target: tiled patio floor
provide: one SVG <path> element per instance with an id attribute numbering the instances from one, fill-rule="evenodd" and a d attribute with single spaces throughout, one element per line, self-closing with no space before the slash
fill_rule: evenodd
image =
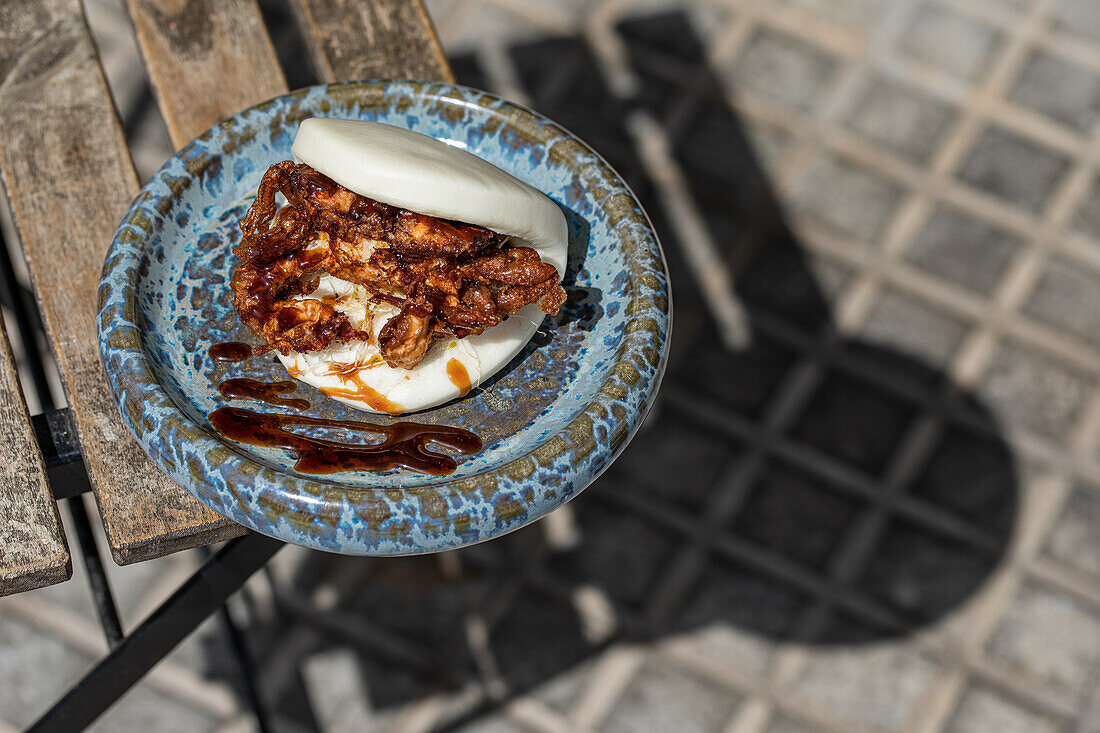
<path id="1" fill-rule="evenodd" d="M 1100 4 L 1089 0 L 607 0 L 428 0 L 459 80 L 527 103 L 582 136 L 627 178 L 660 230 L 674 284 L 676 328 L 663 396 L 643 431 L 607 475 L 570 506 L 540 524 L 493 543 L 435 557 L 369 561 L 286 549 L 238 602 L 280 730 L 645 731 L 785 732 L 806 731 L 1100 731 Z M 0 602 L 0 679 L 31 657 L 42 661 L 41 682 L 0 690 L 0 719 L 24 725 L 97 653 L 71 626 L 95 624 L 83 587 L 76 582 Z M 147 720 L 148 730 L 249 730 L 217 625 L 210 624 L 104 720 L 103 730 L 131 730 L 129 720 Z M 169 153 L 139 78 L 127 78 L 124 51 L 103 51 L 120 72 L 114 80 L 145 176 Z M 193 558 L 177 557 L 116 572 L 130 621 L 187 573 Z M 290 79 L 308 84 L 309 70 L 298 67 Z"/>

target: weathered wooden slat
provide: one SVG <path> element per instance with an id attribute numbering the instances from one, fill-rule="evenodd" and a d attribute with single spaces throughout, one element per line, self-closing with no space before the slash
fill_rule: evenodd
<path id="1" fill-rule="evenodd" d="M 32 430 L 27 409 L 21 393 L 4 325 L 0 319 L 0 596 L 29 590 L 67 580 L 71 575 L 72 568 L 67 545 L 62 532 L 56 504 L 49 488 L 40 452 Z"/>
<path id="2" fill-rule="evenodd" d="M 277 58 L 254 0 L 204 0 L 182 3 L 177 0 L 127 0 L 138 43 L 173 144 L 179 148 L 218 121 L 254 104 L 286 92 L 286 84 Z"/>
<path id="3" fill-rule="evenodd" d="M 389 77 L 419 79 L 433 81 L 453 81 L 453 76 L 441 48 L 433 26 L 421 0 L 293 0 L 310 47 L 316 71 L 323 81 L 329 81 Z"/>
<path id="4" fill-rule="evenodd" d="M 174 0 L 127 0 L 140 48 L 173 144 L 178 148 L 217 121 L 248 106 L 286 91 L 286 84 L 257 7 L 253 0 L 231 0 L 227 2 L 178 3 Z M 406 8 L 420 12 L 412 19 L 401 17 L 405 45 L 412 39 L 412 32 L 422 33 L 422 47 L 435 64 L 443 63 L 443 75 L 450 77 L 427 17 L 417 3 L 405 3 Z M 194 531 L 197 521 L 205 521 L 205 512 L 196 506 L 194 515 L 178 515 L 176 525 L 165 528 L 188 538 L 188 545 L 205 539 L 203 535 Z M 364 46 L 344 49 L 343 61 L 353 63 L 359 54 L 377 54 L 377 49 Z M 388 68 L 380 67 L 376 73 L 383 75 L 406 75 L 407 60 Z M 389 18 L 394 14 L 383 7 L 380 18 Z M 218 524 L 209 531 L 226 532 L 227 528 Z M 385 36 L 389 44 L 397 43 L 389 36 Z M 161 500 L 152 496 L 151 504 Z"/>
<path id="5" fill-rule="evenodd" d="M 231 537 L 243 530 L 203 507 L 175 485 L 149 461 L 125 427 L 102 374 L 96 341 L 96 292 L 104 254 L 121 215 L 138 190 L 138 183 L 78 0 L 6 0 L 0 4 L 0 163 L 44 318 L 76 422 L 107 535 L 116 563 L 124 564 Z"/>
<path id="6" fill-rule="evenodd" d="M 203 1 L 182 3 L 175 0 L 126 0 L 145 67 L 173 145 L 178 149 L 215 123 L 247 107 L 287 91 L 285 79 L 254 0 Z M 191 500 L 190 512 L 180 512 L 160 529 L 176 539 L 177 549 L 202 545 L 244 530 L 225 520 L 211 522 L 211 513 L 172 484 L 161 489 L 173 494 L 171 501 L 181 507 Z M 134 502 L 152 508 L 165 500 L 158 494 L 134 498 Z"/>

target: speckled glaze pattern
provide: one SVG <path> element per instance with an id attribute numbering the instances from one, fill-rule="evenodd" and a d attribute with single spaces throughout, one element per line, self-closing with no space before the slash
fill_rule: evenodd
<path id="1" fill-rule="evenodd" d="M 458 86 L 410 81 L 375 80 L 308 87 L 253 107 L 213 127 L 174 156 L 143 189 L 121 221 L 106 258 L 99 294 L 99 342 L 104 367 L 123 417 L 147 453 L 172 479 L 214 510 L 254 530 L 300 545 L 349 554 L 394 555 L 439 551 L 482 541 L 523 526 L 567 502 L 606 469 L 634 434 L 653 401 L 664 367 L 672 308 L 664 258 L 644 211 L 618 175 L 584 143 L 542 116 L 483 92 Z M 238 262 L 230 250 L 239 237 L 238 223 L 268 165 L 288 158 L 299 121 L 312 116 L 364 119 L 399 125 L 462 146 L 543 191 L 562 207 L 570 224 L 569 264 L 564 283 L 569 299 L 559 316 L 547 318 L 525 350 L 495 376 L 462 399 L 412 416 L 416 421 L 457 425 L 481 435 L 486 448 L 446 477 L 430 477 L 403 470 L 313 476 L 296 473 L 290 452 L 238 444 L 213 432 L 206 416 L 217 407 L 234 404 L 259 411 L 287 411 L 223 399 L 216 386 L 230 375 L 281 381 L 287 374 L 270 355 L 228 365 L 207 356 L 211 344 L 235 340 L 258 343 L 233 312 L 229 279 Z M 301 384 L 293 395 L 310 401 L 309 415 L 360 420 L 366 416 Z"/>

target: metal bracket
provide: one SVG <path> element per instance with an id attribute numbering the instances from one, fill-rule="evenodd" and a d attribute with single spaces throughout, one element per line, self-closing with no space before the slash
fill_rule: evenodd
<path id="1" fill-rule="evenodd" d="M 31 417 L 31 423 L 45 463 L 48 479 L 55 498 L 59 500 L 74 497 L 91 490 L 90 481 L 84 464 L 71 411 L 67 408 L 49 410 Z"/>

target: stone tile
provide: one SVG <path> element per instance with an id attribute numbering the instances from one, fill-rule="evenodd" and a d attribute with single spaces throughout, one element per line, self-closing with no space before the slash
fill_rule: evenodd
<path id="1" fill-rule="evenodd" d="M 959 175 L 960 180 L 988 193 L 1036 212 L 1040 211 L 1069 168 L 1069 160 L 1061 154 L 1045 149 L 1039 144 L 997 127 L 991 127 L 982 134 L 962 165 Z"/>
<path id="2" fill-rule="evenodd" d="M 975 19 L 964 16 L 943 5 L 933 2 L 926 2 L 917 8 L 898 43 L 898 50 L 901 54 L 930 65 L 967 80 L 975 81 L 981 78 L 990 67 L 1004 40 L 1000 31 Z"/>
<path id="3" fill-rule="evenodd" d="M 854 237 L 862 242 L 871 242 L 881 232 L 901 195 L 901 189 L 895 184 L 836 156 L 824 153 L 813 165 L 805 180 L 797 187 L 792 202 L 797 224 L 814 223 L 825 227 L 843 236 Z"/>
<path id="4" fill-rule="evenodd" d="M 1010 341 L 1003 344 L 992 362 L 979 391 L 998 415 L 1012 427 L 1026 427 L 1050 438 L 1065 439 L 1073 426 L 1087 397 L 1095 385 L 1095 379 L 1050 357 Z"/>
<path id="5" fill-rule="evenodd" d="M 517 3 L 506 9 L 495 3 L 480 1 L 471 3 L 457 3 L 450 7 L 435 6 L 429 5 L 429 10 L 440 34 L 443 47 L 450 53 L 467 51 L 487 42 L 506 42 L 559 34 L 561 30 L 552 18 L 547 24 L 547 15 L 567 22 L 571 15 L 567 12 L 535 13 L 524 12 L 522 5 Z"/>
<path id="6" fill-rule="evenodd" d="M 764 676 L 776 644 L 755 634 L 721 621 L 712 621 L 691 630 L 676 634 L 675 639 L 678 646 L 692 650 L 697 655 L 708 658 L 713 662 L 733 668 L 742 674 L 746 672 L 759 676 Z"/>
<path id="7" fill-rule="evenodd" d="M 964 695 L 951 721 L 946 729 L 948 733 L 985 733 L 990 730 L 1000 733 L 1056 733 L 1063 729 L 1059 721 L 1042 714 L 1021 707 L 998 693 L 979 687 L 971 687 Z"/>
<path id="8" fill-rule="evenodd" d="M 1082 571 L 1100 576 L 1100 489 L 1079 484 L 1073 489 L 1058 519 L 1050 531 L 1045 547 L 1045 554 Z"/>
<path id="9" fill-rule="evenodd" d="M 759 674 L 765 673 L 775 648 L 774 639 L 788 638 L 793 632 L 794 624 L 810 601 L 807 597 L 779 580 L 764 573 L 727 560 L 712 559 L 680 609 L 672 631 L 700 654 L 721 663 Z"/>
<path id="10" fill-rule="evenodd" d="M 766 173 L 773 174 L 783 155 L 789 147 L 791 140 L 791 134 L 782 129 L 758 120 L 743 119 L 744 132 L 748 137 L 758 162 Z"/>
<path id="11" fill-rule="evenodd" d="M 980 431 L 951 422 L 946 426 L 907 493 L 941 510 L 959 516 L 992 536 L 1007 540 L 1015 527 L 1020 501 L 1020 487 L 1023 483 L 1022 471 L 1018 471 L 1016 457 L 987 417 L 984 421 L 990 430 Z"/>
<path id="12" fill-rule="evenodd" d="M 1050 260 L 1023 311 L 1041 321 L 1079 337 L 1087 343 L 1094 344 L 1100 342 L 1100 274 L 1087 265 L 1072 262 L 1062 257 L 1054 256 Z"/>
<path id="13" fill-rule="evenodd" d="M 634 62 L 634 71 L 647 83 L 654 83 L 663 72 L 674 85 L 682 86 L 699 80 L 692 75 L 708 76 L 708 87 L 713 75 L 707 56 L 706 44 L 716 34 L 725 30 L 731 15 L 729 9 L 719 9 L 718 3 L 685 3 L 674 0 L 632 0 L 630 10 L 616 27 Z"/>
<path id="14" fill-rule="evenodd" d="M 818 449 L 831 458 L 848 463 L 868 473 L 879 474 L 884 470 L 902 435 L 916 415 L 915 405 L 853 376 L 833 372 L 825 378 L 791 432 L 793 437 Z"/>
<path id="15" fill-rule="evenodd" d="M 890 0 L 781 0 L 783 4 L 798 7 L 809 11 L 829 21 L 851 27 L 855 27 L 863 30 L 871 28 L 886 12 L 890 6 Z"/>
<path id="16" fill-rule="evenodd" d="M 732 70 L 725 73 L 736 90 L 742 87 L 805 111 L 812 109 L 820 102 L 838 62 L 826 52 L 795 38 L 766 28 L 752 39 Z"/>
<path id="17" fill-rule="evenodd" d="M 781 717 L 774 717 L 765 730 L 765 733 L 819 733 L 819 729 Z"/>
<path id="18" fill-rule="evenodd" d="M 732 9 L 719 3 L 685 2 L 681 0 L 627 0 L 624 4 L 626 10 L 625 14 L 632 18 L 643 18 L 649 16 L 653 19 L 652 26 L 655 30 L 661 24 L 657 19 L 674 15 L 682 15 L 689 25 L 692 35 L 704 42 L 708 42 L 725 30 L 733 15 Z M 568 0 L 574 3 L 588 3 L 589 8 L 598 5 L 598 0 Z"/>
<path id="19" fill-rule="evenodd" d="M 754 487 L 732 525 L 734 532 L 808 567 L 820 570 L 826 566 L 832 552 L 843 537 L 849 525 L 864 506 L 862 502 L 828 485 L 826 481 L 776 461 L 771 464 Z"/>
<path id="20" fill-rule="evenodd" d="M 158 580 L 168 574 L 179 577 L 181 583 L 190 575 L 190 564 L 179 556 L 173 555 L 153 560 L 125 566 L 117 566 L 108 559 L 105 564 L 111 585 L 123 622 L 129 627 L 141 621 L 141 611 L 151 604 L 154 608 L 174 591 L 179 584 L 158 587 Z M 161 594 L 155 597 L 149 594 L 158 590 Z"/>
<path id="21" fill-rule="evenodd" d="M 988 296 L 999 283 L 1007 265 L 1023 242 L 1017 236 L 952 207 L 940 204 L 933 212 L 925 226 L 907 250 L 906 258 L 928 272 Z"/>
<path id="22" fill-rule="evenodd" d="M 1032 56 L 1022 71 L 1010 96 L 1013 101 L 1035 110 L 1084 133 L 1089 132 L 1100 116 L 1100 77 L 1079 66 L 1065 61 L 1041 50 Z"/>
<path id="23" fill-rule="evenodd" d="M 742 448 L 715 431 L 699 424 L 688 416 L 686 412 L 674 406 L 667 406 L 652 425 L 634 439 L 610 470 L 613 476 L 637 486 L 638 490 L 666 501 L 693 509 L 699 508 L 715 489 L 715 481 L 738 455 L 742 454 Z M 699 383 L 708 394 L 713 393 L 706 382 L 721 375 L 711 369 L 719 365 L 700 364 Z"/>
<path id="24" fill-rule="evenodd" d="M 170 657 L 174 663 L 184 666 L 203 674 L 220 676 L 235 683 L 239 674 L 237 664 L 229 647 L 227 638 L 219 614 L 214 614 L 204 621 L 172 651 Z M 237 613 L 236 618 L 240 624 L 245 614 Z"/>
<path id="25" fill-rule="evenodd" d="M 592 51 L 583 39 L 569 36 L 547 38 L 509 45 L 508 55 L 518 79 L 534 107 L 577 135 L 606 158 L 643 199 L 648 203 L 645 191 L 650 185 L 624 126 L 625 104 L 613 96 L 605 81 Z M 671 104 L 670 97 L 680 91 L 675 84 L 654 85 L 644 84 L 643 88 L 665 106 Z"/>
<path id="26" fill-rule="evenodd" d="M 609 733 L 648 733 L 652 731 L 677 731 L 681 733 L 718 733 L 732 716 L 740 700 L 737 694 L 655 657 L 651 657 L 641 668 L 611 712 L 602 728 Z"/>
<path id="27" fill-rule="evenodd" d="M 550 570 L 576 584 L 591 584 L 605 591 L 612 601 L 632 607 L 643 603 L 654 581 L 670 558 L 680 538 L 632 515 L 581 496 L 576 515 L 583 542 L 574 550 L 551 557 L 547 563 Z M 598 484 L 587 493 L 599 492 Z"/>
<path id="28" fill-rule="evenodd" d="M 940 140 L 956 116 L 956 111 L 949 105 L 906 85 L 880 77 L 873 80 L 861 94 L 846 121 L 851 129 L 917 162 L 925 161 L 935 150 Z"/>
<path id="29" fill-rule="evenodd" d="M 913 296 L 898 290 L 887 290 L 875 306 L 863 330 L 863 336 L 879 344 L 922 359 L 937 367 L 945 367 L 951 360 L 967 331 L 967 323 L 936 309 Z"/>
<path id="30" fill-rule="evenodd" d="M 479 59 L 475 52 L 466 52 L 468 53 L 448 55 L 448 61 L 458 83 L 480 89 L 495 91 L 490 88 L 491 84 Z"/>
<path id="31" fill-rule="evenodd" d="M 807 267 L 820 290 L 823 297 L 827 303 L 833 304 L 844 291 L 851 280 L 854 270 L 847 265 L 832 259 L 823 253 L 805 253 Z"/>
<path id="32" fill-rule="evenodd" d="M 831 326 L 829 301 L 850 277 L 852 271 L 845 266 L 837 266 L 830 260 L 805 250 L 792 231 L 780 222 L 773 229 L 746 243 L 742 251 L 729 255 L 743 261 L 736 275 L 735 293 L 744 301 L 750 320 L 758 314 L 775 317 L 805 333 L 815 334 Z"/>
<path id="33" fill-rule="evenodd" d="M 529 729 L 522 727 L 504 717 L 503 713 L 495 713 L 471 722 L 457 729 L 455 733 L 529 733 Z"/>
<path id="34" fill-rule="evenodd" d="M 1072 221 L 1072 225 L 1074 229 L 1090 236 L 1094 239 L 1100 241 L 1100 178 L 1094 178 L 1092 185 Z"/>
<path id="35" fill-rule="evenodd" d="M 460 579 L 449 580 L 443 576 L 439 563 L 431 556 L 392 558 L 369 566 L 370 573 L 340 589 L 350 597 L 344 604 L 346 610 L 361 614 L 396 637 L 415 640 L 416 646 L 445 657 L 452 647 L 460 643 L 461 616 L 484 592 L 484 585 L 491 582 L 491 578 L 475 573 L 466 574 Z M 326 571 L 319 567 L 314 573 L 321 575 Z"/>
<path id="36" fill-rule="evenodd" d="M 1100 41 L 1100 7 L 1092 0 L 1062 0 L 1054 6 L 1053 14 L 1054 26 L 1058 29 L 1091 41 Z"/>
<path id="37" fill-rule="evenodd" d="M 988 644 L 988 656 L 992 660 L 1027 678 L 1032 682 L 1075 697 L 1085 694 L 1093 689 L 1096 674 L 1100 669 L 1100 613 L 1057 591 L 1033 584 L 1023 586 L 1004 614 Z"/>
<path id="38" fill-rule="evenodd" d="M 567 673 L 595 653 L 595 649 L 586 638 L 576 606 L 568 600 L 529 591 L 521 591 L 500 620 L 492 629 L 489 643 L 503 679 L 510 690 L 523 691 L 536 688 L 555 678 Z"/>
<path id="39" fill-rule="evenodd" d="M 859 590 L 877 597 L 897 610 L 914 625 L 924 625 L 939 620 L 962 605 L 990 576 L 1001 558 L 999 553 L 980 550 L 969 544 L 940 535 L 928 528 L 906 520 L 893 520 L 882 534 L 873 550 L 865 553 L 870 559 L 867 571 L 857 584 Z M 1002 547 L 1007 544 L 1008 535 L 1001 536 Z"/>
<path id="40" fill-rule="evenodd" d="M 765 334 L 753 335 L 751 344 L 743 349 L 732 351 L 725 348 L 713 333 L 708 331 L 691 346 L 685 361 L 685 365 L 675 377 L 676 381 L 695 392 L 705 394 L 736 412 L 756 418 L 762 414 L 798 356 L 796 352 Z"/>
<path id="41" fill-rule="evenodd" d="M 22 622 L 0 616 L 0 678 L 5 681 L 0 687 L 0 710 L 4 719 L 22 728 L 29 725 L 54 702 L 72 684 L 91 667 L 92 661 L 70 649 L 59 641 Z"/>
<path id="42" fill-rule="evenodd" d="M 792 688 L 794 693 L 840 717 L 858 724 L 896 731 L 914 713 L 914 707 L 935 675 L 935 665 L 914 650 L 901 644 L 891 644 L 852 648 L 820 649 L 810 656 L 805 672 Z"/>
<path id="43" fill-rule="evenodd" d="M 128 693 L 91 726 L 86 730 L 96 733 L 111 733 L 119 731 L 155 731 L 159 733 L 199 733 L 203 731 L 216 731 L 220 723 L 194 709 L 154 691 L 146 685 L 139 685 Z"/>
<path id="44" fill-rule="evenodd" d="M 355 653 L 347 649 L 334 649 L 320 652 L 306 659 L 301 666 L 303 680 L 309 692 L 310 703 L 322 730 L 328 733 L 350 733 L 367 729 L 382 729 L 393 716 L 376 714 L 369 705 L 370 695 Z"/>
<path id="45" fill-rule="evenodd" d="M 564 716 L 569 716 L 576 708 L 578 702 L 593 682 L 593 676 L 592 672 L 594 664 L 590 659 L 583 662 L 576 664 L 560 673 L 551 677 L 536 687 L 530 692 L 530 696 L 537 699 Z"/>

